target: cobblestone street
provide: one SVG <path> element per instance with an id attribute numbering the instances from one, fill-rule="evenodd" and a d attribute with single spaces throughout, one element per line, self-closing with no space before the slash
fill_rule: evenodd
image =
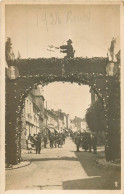
<path id="1" fill-rule="evenodd" d="M 75 144 L 74 144 L 70 138 L 67 138 L 65 143 L 62 148 L 52 148 L 42 149 L 41 154 L 35 154 L 35 152 L 29 154 L 26 152 L 21 155 L 24 160 L 30 160 L 31 164 L 28 166 L 12 170 L 6 170 L 6 190 L 14 190 L 18 189 L 23 190 L 23 189 L 32 190 L 56 190 L 54 189 L 61 190 L 70 190 L 97 189 L 115 189 L 115 182 L 119 182 L 120 171 L 112 168 L 107 169 L 107 168 L 99 166 L 95 162 L 99 154 L 88 153 L 90 152 L 85 152 L 80 148 L 81 152 L 75 152 L 76 148 Z"/>

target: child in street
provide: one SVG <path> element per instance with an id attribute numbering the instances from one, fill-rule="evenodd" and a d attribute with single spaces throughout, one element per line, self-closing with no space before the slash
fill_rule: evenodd
<path id="1" fill-rule="evenodd" d="M 28 137 L 27 143 L 28 149 L 28 153 L 32 153 L 32 143 L 30 137 Z"/>

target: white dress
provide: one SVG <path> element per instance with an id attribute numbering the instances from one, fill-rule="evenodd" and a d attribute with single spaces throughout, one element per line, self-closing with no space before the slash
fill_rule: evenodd
<path id="1" fill-rule="evenodd" d="M 31 144 L 32 145 L 31 141 L 29 139 L 28 141 L 28 149 L 31 149 L 32 148 Z"/>

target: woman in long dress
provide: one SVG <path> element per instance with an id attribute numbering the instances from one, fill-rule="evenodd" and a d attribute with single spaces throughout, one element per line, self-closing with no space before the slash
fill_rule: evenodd
<path id="1" fill-rule="evenodd" d="M 28 145 L 28 153 L 32 153 L 32 143 L 29 137 L 27 141 Z"/>

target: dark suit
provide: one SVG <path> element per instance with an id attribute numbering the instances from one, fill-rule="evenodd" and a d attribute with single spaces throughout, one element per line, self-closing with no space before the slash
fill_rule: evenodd
<path id="1" fill-rule="evenodd" d="M 36 150 L 36 155 L 37 153 L 40 154 L 41 148 L 41 136 L 37 136 L 36 139 L 36 144 L 35 142 Z"/>
<path id="2" fill-rule="evenodd" d="M 67 58 L 73 58 L 74 56 L 74 51 L 72 45 L 64 45 L 60 46 L 60 49 L 62 49 L 61 52 L 66 53 L 67 53 Z"/>
<path id="3" fill-rule="evenodd" d="M 81 141 L 80 135 L 77 135 L 76 140 L 77 152 L 79 152 L 79 149 Z"/>

